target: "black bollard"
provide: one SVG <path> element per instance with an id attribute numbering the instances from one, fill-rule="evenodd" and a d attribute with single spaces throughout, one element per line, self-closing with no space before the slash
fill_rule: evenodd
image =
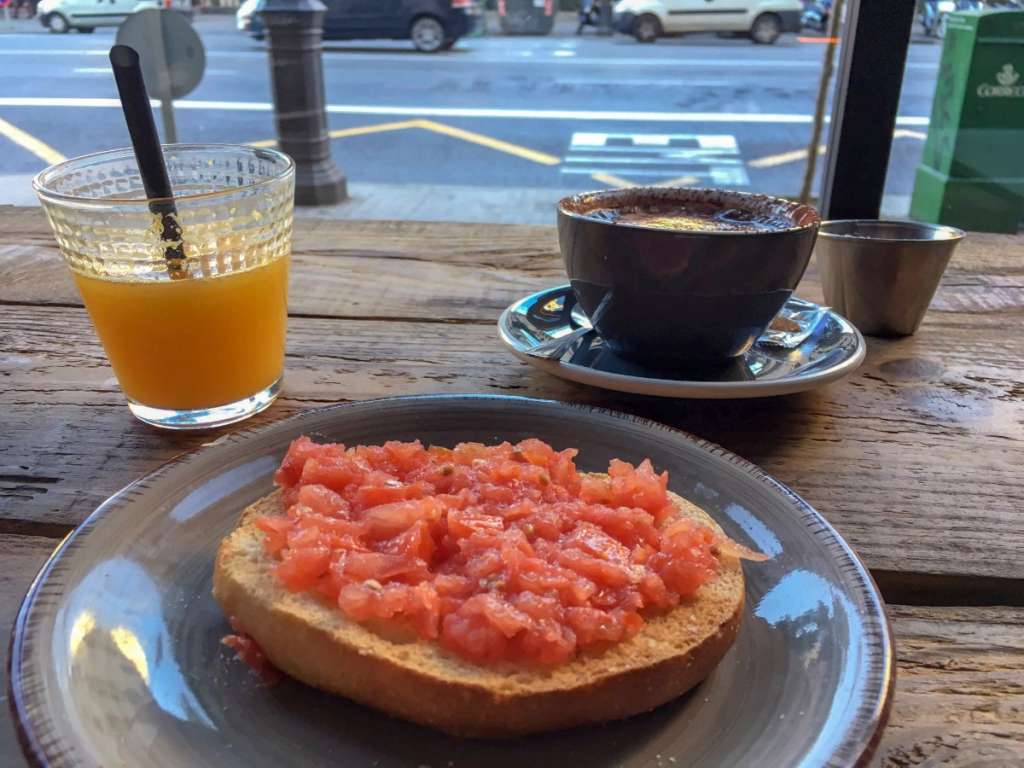
<path id="1" fill-rule="evenodd" d="M 347 197 L 347 186 L 345 177 L 333 162 L 327 128 L 322 60 L 322 24 L 327 7 L 319 0 L 266 0 L 259 11 L 269 34 L 271 74 L 276 125 L 280 149 L 294 159 L 296 166 L 296 185 L 295 204 L 300 205 L 328 205 L 340 202 Z"/>

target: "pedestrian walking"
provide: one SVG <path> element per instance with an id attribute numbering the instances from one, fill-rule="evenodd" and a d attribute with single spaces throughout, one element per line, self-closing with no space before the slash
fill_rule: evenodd
<path id="1" fill-rule="evenodd" d="M 598 19 L 600 12 L 596 4 L 596 0 L 581 0 L 581 4 L 579 12 L 579 21 L 576 33 L 577 36 L 582 35 L 583 31 L 586 26 L 598 26 Z"/>

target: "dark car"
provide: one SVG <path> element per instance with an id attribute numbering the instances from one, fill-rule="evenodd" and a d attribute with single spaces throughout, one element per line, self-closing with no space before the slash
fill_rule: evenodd
<path id="1" fill-rule="evenodd" d="M 424 52 L 433 52 L 450 49 L 459 38 L 472 32 L 481 11 L 474 0 L 323 0 L 327 7 L 323 32 L 324 40 L 383 39 L 411 39 L 417 49 Z M 249 24 L 249 33 L 257 39 L 264 39 L 265 29 L 257 9 Z"/>

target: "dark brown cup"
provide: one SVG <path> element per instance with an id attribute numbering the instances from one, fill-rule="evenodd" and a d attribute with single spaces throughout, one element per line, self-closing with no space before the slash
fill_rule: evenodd
<path id="1" fill-rule="evenodd" d="M 769 325 L 803 276 L 813 248 L 820 220 L 818 213 L 809 206 L 774 197 L 714 189 L 664 188 L 632 188 L 574 195 L 559 201 L 557 218 L 560 249 L 568 276 L 580 305 L 610 349 L 624 358 L 651 365 L 676 367 L 725 360 L 745 353 Z M 691 211 L 696 207 L 706 210 L 734 210 L 771 225 L 772 229 L 732 231 L 672 230 L 589 217 L 595 210 L 623 208 Z"/>

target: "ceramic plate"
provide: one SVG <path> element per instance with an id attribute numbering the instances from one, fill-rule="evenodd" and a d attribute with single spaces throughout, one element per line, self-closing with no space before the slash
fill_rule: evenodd
<path id="1" fill-rule="evenodd" d="M 603 347 L 600 337 L 591 333 L 556 359 L 543 359 L 527 354 L 527 349 L 564 336 L 587 321 L 575 306 L 575 297 L 569 285 L 562 285 L 533 294 L 508 307 L 498 320 L 500 338 L 517 357 L 550 374 L 583 384 L 629 393 L 668 397 L 704 399 L 761 397 L 789 394 L 821 386 L 852 373 L 864 359 L 866 347 L 863 337 L 851 323 L 833 311 L 825 309 L 821 319 L 799 344 L 788 347 L 767 343 L 764 335 L 748 353 L 725 366 L 710 370 L 684 372 L 655 370 L 622 359 Z M 793 297 L 782 312 L 794 317 L 807 314 L 807 308 L 816 306 Z"/>
<path id="2" fill-rule="evenodd" d="M 10 659 L 11 702 L 25 752 L 36 766 L 109 768 L 338 766 L 397 767 L 647 766 L 655 767 L 764 765 L 768 754 L 772 766 L 858 766 L 868 758 L 886 719 L 892 684 L 892 647 L 882 603 L 865 568 L 827 522 L 794 493 L 741 459 L 685 433 L 615 412 L 539 400 L 477 396 L 434 396 L 371 401 L 314 411 L 252 431 L 234 433 L 164 466 L 110 498 L 64 542 L 35 579 L 17 618 Z M 730 536 L 773 557 L 763 564 L 744 563 L 747 604 L 737 642 L 710 677 L 691 693 L 648 714 L 608 725 L 500 742 L 462 741 L 402 722 L 288 680 L 268 689 L 218 641 L 229 629 L 210 593 L 213 554 L 243 507 L 271 490 L 273 472 L 290 440 L 302 433 L 350 444 L 398 439 L 450 445 L 462 440 L 498 441 L 537 436 L 559 447 L 576 446 L 582 470 L 603 470 L 612 456 L 636 462 L 645 456 L 670 472 L 671 488 L 711 512 Z"/>

